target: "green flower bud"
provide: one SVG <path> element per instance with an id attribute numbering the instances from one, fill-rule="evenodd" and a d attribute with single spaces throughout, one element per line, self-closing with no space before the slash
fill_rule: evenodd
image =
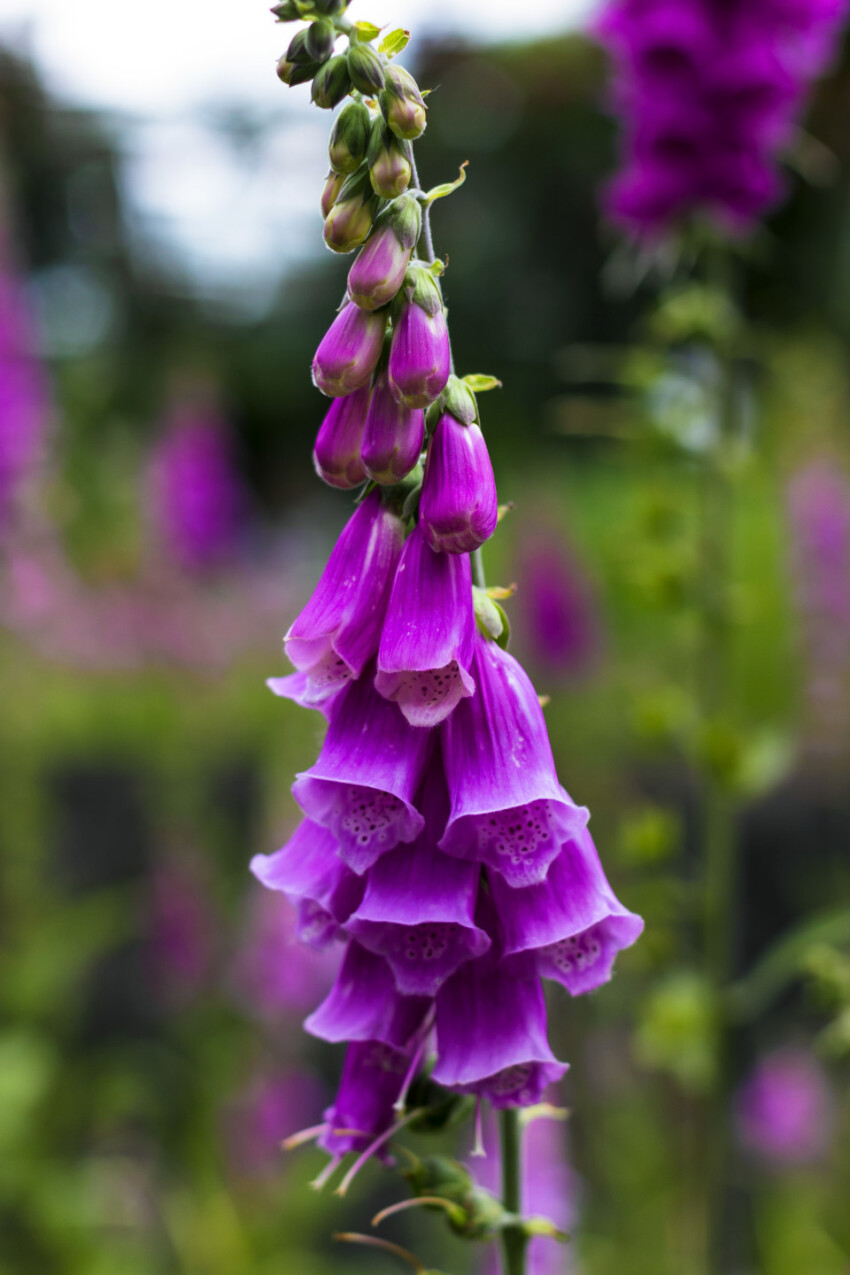
<path id="1" fill-rule="evenodd" d="M 491 1238 L 502 1228 L 506 1219 L 506 1212 L 502 1203 L 491 1192 L 479 1187 L 473 1187 L 463 1202 L 467 1215 L 465 1224 L 461 1227 L 450 1222 L 450 1227 L 465 1238 L 472 1240 L 481 1240 Z"/>
<path id="2" fill-rule="evenodd" d="M 351 45 L 348 52 L 348 67 L 352 82 L 358 90 L 368 96 L 373 96 L 384 88 L 385 71 L 383 60 L 376 50 L 369 44 L 356 43 Z"/>
<path id="3" fill-rule="evenodd" d="M 323 217 L 326 218 L 337 201 L 344 182 L 344 175 L 331 171 L 328 175 L 323 190 L 320 204 Z"/>
<path id="4" fill-rule="evenodd" d="M 312 93 L 312 101 L 322 109 L 333 109 L 350 90 L 350 80 L 345 56 L 333 57 L 322 66 L 313 80 Z"/>
<path id="5" fill-rule="evenodd" d="M 280 22 L 285 22 L 297 20 L 299 16 L 298 12 L 291 0 L 281 0 L 281 2 L 273 6 L 270 11 L 276 18 Z"/>
<path id="6" fill-rule="evenodd" d="M 329 158 L 332 169 L 338 174 L 351 174 L 359 168 L 366 154 L 371 122 L 369 112 L 363 102 L 353 101 L 344 107 L 334 123 L 329 144 Z"/>
<path id="7" fill-rule="evenodd" d="M 407 271 L 399 296 L 409 301 L 413 301 L 431 317 L 437 314 L 443 307 L 442 296 L 439 287 L 430 270 L 419 262 L 412 262 Z"/>
<path id="8" fill-rule="evenodd" d="M 285 56 L 288 61 L 296 65 L 304 65 L 315 61 L 307 46 L 307 30 L 301 30 L 295 34 L 290 43 Z"/>
<path id="9" fill-rule="evenodd" d="M 336 38 L 336 31 L 332 22 L 327 17 L 313 22 L 307 30 L 306 37 L 306 46 L 313 60 L 323 64 L 331 56 Z"/>
<path id="10" fill-rule="evenodd" d="M 314 0 L 314 8 L 319 12 L 332 17 L 337 16 L 343 12 L 349 3 L 349 0 Z"/>
<path id="11" fill-rule="evenodd" d="M 353 251 L 363 243 L 371 231 L 375 208 L 375 202 L 368 180 L 368 175 L 365 169 L 346 180 L 335 203 L 325 220 L 324 237 L 326 244 L 333 251 L 345 254 Z"/>
<path id="12" fill-rule="evenodd" d="M 408 1169 L 401 1171 L 415 1195 L 439 1196 L 450 1201 L 463 1203 L 473 1188 L 473 1180 L 469 1171 L 457 1161 L 447 1156 L 434 1155 L 418 1161 Z"/>
<path id="13" fill-rule="evenodd" d="M 426 108 L 419 88 L 412 76 L 400 66 L 391 65 L 386 69 L 385 82 L 385 91 L 381 96 L 381 106 L 390 129 L 402 140 L 414 140 L 424 132 L 426 125 Z"/>
<path id="14" fill-rule="evenodd" d="M 463 425 L 470 425 L 478 421 L 478 411 L 475 396 L 466 384 L 457 376 L 451 375 L 440 400 L 441 404 L 441 413 L 448 412 Z"/>
<path id="15" fill-rule="evenodd" d="M 400 140 L 391 132 L 382 118 L 377 118 L 372 126 L 367 153 L 372 188 L 381 198 L 392 199 L 404 193 L 409 186 L 412 174 L 412 163 L 409 143 Z"/>
<path id="16" fill-rule="evenodd" d="M 284 55 L 277 64 L 277 74 L 281 81 L 291 87 L 311 80 L 319 69 L 319 64 L 313 62 L 301 65 L 293 63 Z"/>

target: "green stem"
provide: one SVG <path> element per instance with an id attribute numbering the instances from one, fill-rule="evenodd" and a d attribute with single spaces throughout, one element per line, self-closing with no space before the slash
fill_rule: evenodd
<path id="1" fill-rule="evenodd" d="M 501 1152 L 502 1160 L 502 1201 L 506 1211 L 520 1217 L 522 1206 L 521 1175 L 521 1129 L 518 1109 L 505 1109 L 500 1115 Z M 527 1238 L 520 1225 L 506 1227 L 502 1233 L 504 1264 L 504 1275 L 525 1275 Z"/>
<path id="2" fill-rule="evenodd" d="M 483 563 L 482 548 L 480 546 L 470 554 L 472 579 L 475 586 L 481 589 L 486 588 L 486 581 Z"/>

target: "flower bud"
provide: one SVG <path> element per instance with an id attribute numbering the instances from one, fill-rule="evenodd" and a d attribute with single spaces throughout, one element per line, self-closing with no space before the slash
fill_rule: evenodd
<path id="1" fill-rule="evenodd" d="M 365 240 L 372 228 L 374 198 L 365 172 L 348 177 L 325 221 L 324 238 L 327 245 L 333 252 L 350 253 Z"/>
<path id="2" fill-rule="evenodd" d="M 313 378 L 318 388 L 328 396 L 339 397 L 351 394 L 368 384 L 382 350 L 387 317 L 386 311 L 369 312 L 347 303 L 337 316 L 319 346 L 313 362 Z"/>
<path id="3" fill-rule="evenodd" d="M 470 425 L 478 421 L 478 411 L 475 397 L 471 389 L 459 378 L 453 375 L 449 379 L 440 401 L 440 416 L 444 412 L 448 412 L 463 425 Z"/>
<path id="4" fill-rule="evenodd" d="M 349 0 L 314 0 L 314 8 L 321 13 L 332 17 L 337 16 L 342 13 L 349 3 Z"/>
<path id="5" fill-rule="evenodd" d="M 329 59 L 332 54 L 336 37 L 336 32 L 333 24 L 327 17 L 312 22 L 306 33 L 306 47 L 312 59 L 317 62 L 323 63 Z"/>
<path id="6" fill-rule="evenodd" d="M 285 56 L 288 62 L 298 65 L 304 65 L 316 60 L 310 52 L 307 45 L 307 30 L 299 30 L 290 42 Z"/>
<path id="7" fill-rule="evenodd" d="M 369 478 L 383 486 L 393 486 L 406 476 L 418 462 L 424 439 L 424 415 L 421 410 L 409 408 L 397 402 L 391 393 L 385 371 L 377 376 L 363 431 L 361 451 L 362 463 Z"/>
<path id="8" fill-rule="evenodd" d="M 348 52 L 348 69 L 352 83 L 359 91 L 367 96 L 374 96 L 383 89 L 385 73 L 384 64 L 380 54 L 369 44 L 357 43 L 351 45 Z"/>
<path id="9" fill-rule="evenodd" d="M 381 104 L 389 127 L 396 136 L 405 140 L 414 140 L 424 132 L 426 125 L 426 110 L 424 100 L 418 86 L 412 76 L 400 66 L 391 65 L 386 69 L 385 80 L 386 90 L 382 97 Z"/>
<path id="10" fill-rule="evenodd" d="M 329 156 L 331 167 L 338 174 L 350 174 L 355 172 L 362 162 L 366 154 L 371 124 L 369 113 L 365 105 L 359 101 L 352 101 L 343 108 L 333 126 L 329 146 Z"/>
<path id="11" fill-rule="evenodd" d="M 426 541 L 435 552 L 466 553 L 474 551 L 492 535 L 498 521 L 498 502 L 492 466 L 484 437 L 477 424 L 463 425 L 447 411 L 440 419 L 429 445 L 419 509 L 419 523 Z"/>
<path id="12" fill-rule="evenodd" d="M 412 169 L 410 145 L 396 138 L 382 118 L 377 118 L 373 124 L 366 155 L 372 187 L 376 194 L 383 198 L 392 199 L 404 193 L 410 184 Z"/>
<path id="13" fill-rule="evenodd" d="M 300 17 L 292 0 L 281 0 L 281 2 L 273 6 L 270 11 L 279 22 L 286 22 L 296 20 Z"/>
<path id="14" fill-rule="evenodd" d="M 424 408 L 441 394 L 448 381 L 451 359 L 448 331 L 439 288 L 428 270 L 410 267 L 406 278 L 404 288 L 406 298 L 394 326 L 389 362 L 389 379 L 392 391 L 398 401 L 411 407 Z"/>
<path id="15" fill-rule="evenodd" d="M 312 101 L 322 109 L 333 109 L 351 89 L 346 59 L 343 55 L 330 58 L 318 71 L 313 81 L 312 92 Z"/>
<path id="16" fill-rule="evenodd" d="M 277 77 L 284 83 L 291 87 L 311 80 L 319 68 L 318 63 L 296 64 L 288 60 L 285 54 L 277 63 Z"/>
<path id="17" fill-rule="evenodd" d="M 418 240 L 421 229 L 421 213 L 417 202 L 409 196 L 402 196 L 387 207 L 377 220 L 373 233 L 359 254 L 349 273 L 348 294 L 353 301 L 364 309 L 373 310 L 385 305 L 395 297 L 404 281 L 413 248 Z"/>
<path id="18" fill-rule="evenodd" d="M 323 421 L 318 433 L 313 454 L 314 466 L 319 477 L 329 485 L 341 489 L 352 489 L 366 480 L 366 473 L 361 458 L 361 442 L 370 401 L 370 388 L 368 385 L 351 394 L 334 400 Z"/>
<path id="19" fill-rule="evenodd" d="M 326 219 L 337 201 L 345 180 L 344 176 L 331 171 L 327 176 L 321 199 L 321 209 L 323 217 Z"/>

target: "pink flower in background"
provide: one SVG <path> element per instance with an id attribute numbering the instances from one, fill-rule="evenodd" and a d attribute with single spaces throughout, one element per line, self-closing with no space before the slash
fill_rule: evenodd
<path id="1" fill-rule="evenodd" d="M 281 1143 L 303 1123 L 304 1112 L 319 1110 L 324 1102 L 320 1087 L 312 1076 L 299 1071 L 265 1071 L 254 1075 L 242 1090 L 234 1096 L 225 1108 L 222 1117 L 222 1135 L 228 1163 L 232 1172 L 239 1177 L 261 1177 L 265 1175 L 279 1175 L 285 1161 Z"/>
<path id="2" fill-rule="evenodd" d="M 49 410 L 49 393 L 46 373 L 35 353 L 35 340 L 29 311 L 22 284 L 11 267 L 0 227 L 0 526 L 6 521 L 17 490 L 37 464 L 44 441 Z"/>
<path id="3" fill-rule="evenodd" d="M 522 582 L 521 606 L 518 610 L 518 631 L 531 661 L 552 676 L 563 676 L 585 671 L 598 654 L 601 640 L 598 618 L 589 580 L 566 547 L 561 533 L 540 530 L 521 547 L 518 574 Z"/>
<path id="4" fill-rule="evenodd" d="M 745 1147 L 777 1165 L 806 1163 L 822 1158 L 829 1145 L 832 1121 L 832 1098 L 824 1072 L 812 1055 L 804 1049 L 789 1047 L 774 1052 L 761 1059 L 738 1095 L 736 1113 L 739 1139 Z"/>
<path id="5" fill-rule="evenodd" d="M 244 488 L 236 468 L 232 442 L 225 424 L 214 411 L 184 405 L 174 412 L 165 434 L 155 449 L 150 467 L 150 512 L 161 541 L 176 563 L 184 570 L 198 572 L 219 566 L 235 554 L 245 523 L 247 502 Z"/>
<path id="6" fill-rule="evenodd" d="M 250 891 L 247 920 L 243 941 L 234 958 L 229 980 L 241 1004 L 245 1004 L 259 1019 L 276 1019 L 287 1012 L 300 1013 L 325 995 L 334 980 L 343 950 L 337 943 L 323 950 L 316 950 L 295 940 L 299 914 L 286 897 L 278 892 L 258 889 Z"/>
<path id="7" fill-rule="evenodd" d="M 209 983 L 215 959 L 216 939 L 220 924 L 204 876 L 195 865 L 184 863 L 167 863 L 159 866 L 154 873 L 152 883 L 152 905 L 149 936 L 149 952 L 157 982 L 167 997 L 182 1002 L 193 999 Z"/>

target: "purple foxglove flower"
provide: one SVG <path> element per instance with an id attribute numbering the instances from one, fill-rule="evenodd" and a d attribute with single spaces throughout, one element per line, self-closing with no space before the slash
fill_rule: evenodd
<path id="1" fill-rule="evenodd" d="M 250 899 L 244 934 L 227 977 L 235 999 L 262 1020 L 273 1022 L 292 1011 L 303 1012 L 328 990 L 338 969 L 337 949 L 314 950 L 297 939 L 298 917 L 288 900 L 279 893 L 258 890 Z"/>
<path id="2" fill-rule="evenodd" d="M 473 552 L 492 535 L 498 520 L 498 502 L 492 466 L 484 437 L 478 424 L 463 425 L 448 412 L 441 416 L 429 445 L 419 511 L 419 520 L 426 542 L 437 552 L 460 554 Z"/>
<path id="3" fill-rule="evenodd" d="M 491 880 L 494 904 L 501 924 L 503 961 L 506 972 L 556 979 L 574 995 L 585 993 L 610 980 L 617 952 L 635 942 L 643 930 L 643 919 L 627 911 L 614 896 L 604 874 L 590 834 L 585 828 L 566 844 L 551 866 L 545 882 L 522 889 L 512 889 L 495 873 Z"/>
<path id="4" fill-rule="evenodd" d="M 403 996 L 396 990 L 392 973 L 385 960 L 368 951 L 355 941 L 350 941 L 335 984 L 322 1004 L 305 1020 L 304 1027 L 309 1033 L 331 1043 L 346 1041 L 379 1041 L 396 1049 L 405 1049 L 422 1025 L 431 1001 L 423 996 Z"/>
<path id="5" fill-rule="evenodd" d="M 424 441 L 425 425 L 423 410 L 408 407 L 396 400 L 389 388 L 386 373 L 381 372 L 377 376 L 362 439 L 362 461 L 369 478 L 382 485 L 394 485 L 407 475 L 418 462 Z"/>
<path id="6" fill-rule="evenodd" d="M 291 626 L 284 640 L 286 653 L 297 669 L 307 674 L 318 695 L 336 690 L 343 682 L 359 677 L 377 649 L 384 615 L 401 549 L 403 529 L 400 519 L 382 504 L 379 492 L 374 491 L 360 505 L 343 530 L 309 602 Z"/>
<path id="7" fill-rule="evenodd" d="M 150 919 L 149 952 L 157 984 L 169 1000 L 185 1004 L 199 994 L 208 982 L 213 970 L 216 953 L 215 935 L 220 931 L 220 920 L 216 915 L 208 882 L 193 863 L 180 864 L 164 864 L 156 870 L 153 881 L 152 915 Z"/>
<path id="8" fill-rule="evenodd" d="M 421 780 L 430 746 L 430 733 L 410 726 L 395 705 L 380 697 L 373 687 L 370 673 L 345 689 L 332 710 L 328 732 L 318 760 L 310 770 L 298 775 L 292 791 L 308 818 L 332 830 L 339 844 L 339 855 L 352 870 L 361 874 L 400 842 L 413 842 L 425 822 L 413 802 Z"/>
<path id="9" fill-rule="evenodd" d="M 437 841 L 445 825 L 448 802 L 439 758 L 434 758 L 421 803 L 426 826 L 413 845 L 400 847 L 381 858 L 368 873 L 365 895 L 346 925 L 347 931 L 365 947 L 385 958 L 392 970 L 398 990 L 403 994 L 431 996 L 463 963 L 486 952 L 492 943 L 486 932 L 477 926 L 474 919 L 481 873 L 479 865 L 452 859 L 437 850 Z"/>
<path id="10" fill-rule="evenodd" d="M 341 489 L 352 489 L 365 481 L 366 474 L 361 457 L 361 442 L 370 400 L 370 388 L 366 386 L 351 394 L 334 400 L 319 429 L 313 454 L 314 467 L 319 477 L 329 485 Z"/>
<path id="11" fill-rule="evenodd" d="M 344 865 L 337 853 L 336 842 L 331 832 L 305 819 L 284 847 L 271 856 L 257 855 L 251 860 L 250 870 L 266 888 L 283 892 L 298 909 L 299 918 L 295 933 L 299 940 L 315 947 L 324 947 L 340 934 L 339 926 L 345 923 L 363 898 L 364 882 Z"/>
<path id="12" fill-rule="evenodd" d="M 549 676 L 563 676 L 586 671 L 598 654 L 601 644 L 598 618 L 590 584 L 580 566 L 567 551 L 560 534 L 551 530 L 534 535 L 522 548 L 518 576 L 522 581 L 521 635 L 534 663 L 545 670 Z"/>
<path id="13" fill-rule="evenodd" d="M 787 1047 L 774 1052 L 761 1059 L 738 1095 L 736 1110 L 739 1139 L 747 1148 L 777 1165 L 803 1164 L 821 1159 L 828 1149 L 834 1124 L 832 1096 L 823 1071 L 813 1056 L 803 1048 Z"/>
<path id="14" fill-rule="evenodd" d="M 511 887 L 527 887 L 542 882 L 564 843 L 579 832 L 588 821 L 587 809 L 576 807 L 558 781 L 542 711 L 536 693 L 518 662 L 494 643 L 478 637 L 473 664 L 476 692 L 470 699 L 462 700 L 440 728 L 451 806 L 450 816 L 440 847 L 451 855 L 485 863 L 500 873 Z"/>
<path id="15" fill-rule="evenodd" d="M 404 195 L 392 201 L 381 215 L 369 239 L 361 250 L 349 273 L 348 280 L 348 294 L 352 301 L 362 308 L 371 311 L 387 304 L 395 297 L 404 282 L 413 250 L 421 230 L 421 214 L 417 200 Z"/>
<path id="16" fill-rule="evenodd" d="M 323 1112 L 327 1127 L 319 1137 L 318 1145 L 329 1154 L 336 1157 L 356 1151 L 362 1151 L 381 1134 L 391 1128 L 395 1118 L 393 1107 L 401 1092 L 409 1062 L 407 1054 L 378 1041 L 353 1042 L 348 1046 L 339 1088 L 334 1103 Z"/>
<path id="17" fill-rule="evenodd" d="M 538 979 L 512 979 L 498 972 L 490 952 L 480 959 L 466 963 L 438 990 L 436 1002 L 437 1061 L 433 1073 L 434 1081 L 451 1089 L 488 1098 L 495 1108 L 526 1106 L 539 1102 L 546 1087 L 560 1078 L 568 1068 L 554 1057 L 548 1042 L 546 1030 L 546 1009 L 541 985 Z"/>
<path id="18" fill-rule="evenodd" d="M 472 598 L 471 570 L 468 555 L 436 554 L 426 543 L 418 525 L 405 543 L 390 597 L 379 648 L 375 686 L 380 694 L 397 703 L 407 720 L 416 727 L 434 727 L 449 716 L 461 698 L 471 696 L 476 688 L 470 672 L 476 632 Z"/>
<path id="19" fill-rule="evenodd" d="M 415 301 L 406 301 L 402 306 L 400 317 L 394 325 L 388 370 L 391 389 L 398 401 L 415 408 L 424 408 L 437 398 L 445 387 L 450 373 L 451 357 L 447 325 L 442 305 L 438 298 L 436 309 L 425 309 Z"/>
<path id="20" fill-rule="evenodd" d="M 320 343 L 313 362 L 313 377 L 316 385 L 325 394 L 332 397 L 346 396 L 366 386 L 369 382 L 382 350 L 387 316 L 385 311 L 369 312 L 348 302 L 339 313 Z"/>
<path id="21" fill-rule="evenodd" d="M 266 684 L 276 697 L 290 700 L 301 707 L 318 711 L 328 717 L 338 692 L 347 682 L 341 682 L 330 690 L 319 683 L 314 682 L 307 673 L 297 672 L 284 677 L 267 679 Z"/>

